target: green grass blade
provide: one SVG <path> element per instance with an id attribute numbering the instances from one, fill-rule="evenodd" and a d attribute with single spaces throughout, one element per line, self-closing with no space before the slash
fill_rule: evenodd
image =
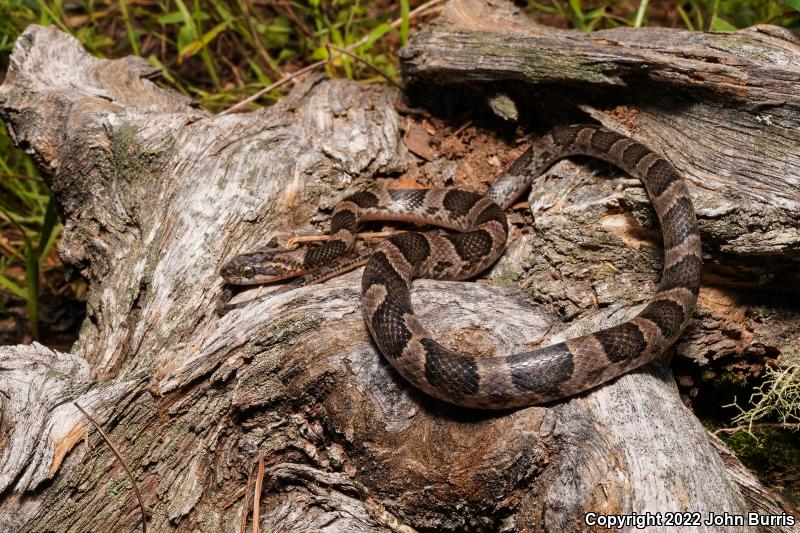
<path id="1" fill-rule="evenodd" d="M 353 73 L 351 63 L 352 62 L 351 58 L 345 55 L 340 55 L 336 62 L 341 64 L 345 72 L 346 79 L 353 79 Z M 345 48 L 346 46 L 344 38 L 338 28 L 332 27 L 330 36 L 334 45 L 340 48 Z M 328 49 L 326 47 L 326 58 L 331 56 Z"/>
<path id="2" fill-rule="evenodd" d="M 211 57 L 206 47 L 201 45 L 200 54 L 216 90 L 219 91 L 221 87 L 216 70 Z M 201 9 L 199 0 L 194 0 L 193 5 L 194 9 L 192 13 L 192 17 L 194 21 L 195 35 L 195 39 L 200 39 L 203 32 L 203 27 L 204 13 Z"/>
<path id="3" fill-rule="evenodd" d="M 184 60 L 194 55 L 201 50 L 207 45 L 224 30 L 229 26 L 228 22 L 222 22 L 201 36 L 200 38 L 186 44 L 181 51 L 180 56 L 181 60 Z"/>
<path id="4" fill-rule="evenodd" d="M 66 33 L 72 35 L 72 31 L 64 23 L 61 16 L 50 9 L 47 3 L 41 0 L 37 0 L 36 3 L 40 10 L 40 24 L 44 25 L 53 24 Z"/>
<path id="5" fill-rule="evenodd" d="M 157 22 L 162 25 L 176 24 L 184 21 L 184 14 L 180 11 L 174 11 L 160 16 L 156 18 Z"/>
<path id="6" fill-rule="evenodd" d="M 261 84 L 265 87 L 271 85 L 272 81 L 269 77 L 268 78 L 259 66 L 258 66 L 256 62 L 249 58 L 246 59 L 248 65 L 252 70 L 259 82 Z"/>
<path id="7" fill-rule="evenodd" d="M 585 19 L 585 15 L 582 7 L 581 0 L 569 0 L 569 4 L 572 10 L 572 16 L 570 17 L 576 29 L 585 32 L 590 31 L 587 27 Z"/>
<path id="8" fill-rule="evenodd" d="M 54 197 L 50 196 L 46 209 L 39 238 L 39 243 L 36 251 L 40 265 L 43 260 L 49 252 L 50 247 L 51 248 L 56 236 L 57 216 Z"/>
<path id="9" fill-rule="evenodd" d="M 408 0 L 400 0 L 401 14 L 401 23 L 400 30 L 401 42 L 404 47 L 407 44 L 409 31 L 410 21 L 409 12 L 410 14 L 410 8 Z"/>
<path id="10" fill-rule="evenodd" d="M 366 42 L 362 46 L 358 47 L 358 53 L 364 52 L 370 49 L 375 42 L 386 34 L 392 29 L 390 23 L 382 23 L 369 32 Z"/>
<path id="11" fill-rule="evenodd" d="M 713 0 L 712 8 L 711 13 L 709 19 L 709 23 L 708 30 L 709 30 L 713 29 L 714 21 L 717 17 L 717 15 L 719 11 L 719 0 Z"/>
<path id="12" fill-rule="evenodd" d="M 31 245 L 30 241 L 26 236 L 25 240 L 26 258 L 27 309 L 29 325 L 31 329 L 33 338 L 38 340 L 39 336 L 38 326 L 39 300 L 39 262 L 38 255 Z"/>
<path id="13" fill-rule="evenodd" d="M 133 29 L 127 6 L 128 2 L 127 0 L 119 0 L 120 8 L 123 20 L 130 45 L 134 55 L 141 56 L 139 45 Z"/>
<path id="14" fill-rule="evenodd" d="M 718 31 L 735 31 L 738 29 L 734 25 L 719 17 L 715 15 L 711 21 L 711 30 Z"/>
<path id="15" fill-rule="evenodd" d="M 161 62 L 154 54 L 150 54 L 147 59 L 150 63 L 161 71 L 161 75 L 168 81 L 172 84 L 176 84 L 178 82 L 175 78 L 165 66 Z"/>
<path id="16" fill-rule="evenodd" d="M 569 0 L 569 3 L 572 9 L 576 16 L 583 20 L 584 18 L 584 14 L 581 3 L 581 0 Z"/>
<path id="17" fill-rule="evenodd" d="M 25 289 L 9 278 L 0 273 L 0 287 L 4 288 L 18 297 L 27 300 L 27 293 Z"/>
<path id="18" fill-rule="evenodd" d="M 649 2 L 649 0 L 640 0 L 636 15 L 634 22 L 634 27 L 638 28 L 642 26 Z"/>
<path id="19" fill-rule="evenodd" d="M 677 6 L 677 11 L 688 30 L 693 31 L 695 30 L 695 28 L 687 14 L 685 10 L 681 6 Z"/>
<path id="20" fill-rule="evenodd" d="M 197 32 L 194 21 L 190 13 L 183 0 L 176 0 L 176 1 L 181 17 L 182 26 L 178 33 L 178 39 L 177 43 L 178 49 L 178 57 L 179 65 L 184 53 L 184 48 L 197 39 Z"/>

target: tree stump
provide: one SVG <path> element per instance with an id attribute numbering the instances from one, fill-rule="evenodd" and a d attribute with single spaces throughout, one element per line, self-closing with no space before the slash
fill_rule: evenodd
<path id="1" fill-rule="evenodd" d="M 410 135 L 420 124 L 398 114 L 403 96 L 394 89 L 309 77 L 276 105 L 255 112 L 212 116 L 147 80 L 155 71 L 142 59 L 99 60 L 88 55 L 72 37 L 50 28 L 31 26 L 17 41 L 0 95 L 0 112 L 16 143 L 33 155 L 58 200 L 66 228 L 58 251 L 66 264 L 89 280 L 88 314 L 79 340 L 68 355 L 37 345 L 0 348 L 1 433 L 0 464 L 0 520 L 8 531 L 136 531 L 142 518 L 125 470 L 73 402 L 87 410 L 105 429 L 131 468 L 148 510 L 147 525 L 154 531 L 249 531 L 256 515 L 262 531 L 568 531 L 588 529 L 584 515 L 673 512 L 782 515 L 781 506 L 681 402 L 667 364 L 656 363 L 586 394 L 555 404 L 499 413 L 459 409 L 426 397 L 406 384 L 378 354 L 365 328 L 359 304 L 360 270 L 319 285 L 276 295 L 255 288 L 241 296 L 249 303 L 221 317 L 213 311 L 223 287 L 218 268 L 235 254 L 262 246 L 271 235 L 321 230 L 338 198 L 399 174 L 449 172 L 460 185 L 458 163 L 425 151 Z M 794 90 L 800 63 L 796 37 L 780 29 L 763 27 L 729 34 L 692 34 L 654 29 L 583 34 L 547 30 L 520 19 L 508 4 L 452 1 L 439 22 L 420 32 L 403 53 L 403 71 L 416 92 L 434 97 L 448 91 L 440 82 L 467 82 L 499 108 L 538 86 L 565 86 L 566 105 L 642 140 L 669 158 L 689 179 L 700 217 L 708 268 L 699 311 L 676 351 L 696 358 L 791 350 L 797 338 L 779 333 L 798 324 L 796 306 L 770 315 L 747 315 L 738 297 L 759 284 L 796 284 L 800 229 L 796 143 L 800 131 Z M 617 172 L 612 179 L 591 176 L 607 168 L 580 161 L 560 163 L 536 183 L 530 197 L 535 231 L 518 237 L 501 263 L 477 283 L 415 281 L 413 299 L 422 324 L 435 324 L 444 345 L 467 344 L 477 353 L 509 354 L 622 320 L 637 312 L 658 279 L 660 252 L 655 221 L 641 185 Z M 598 103 L 613 92 L 617 102 L 607 108 Z M 766 531 L 797 530 L 777 523 Z M 590 95 L 574 101 L 578 87 Z"/>

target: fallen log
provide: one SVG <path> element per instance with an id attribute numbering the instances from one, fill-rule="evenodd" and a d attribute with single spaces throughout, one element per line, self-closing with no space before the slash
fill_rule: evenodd
<path id="1" fill-rule="evenodd" d="M 0 386 L 3 416 L 0 456 L 0 520 L 11 531 L 71 530 L 134 531 L 142 519 L 123 467 L 72 403 L 77 402 L 103 426 L 130 466 L 148 509 L 147 526 L 156 531 L 244 531 L 256 515 L 262 531 L 583 530 L 587 513 L 614 514 L 673 512 L 783 515 L 780 504 L 708 433 L 681 402 L 667 366 L 657 363 L 580 397 L 555 404 L 503 413 L 484 413 L 441 404 L 414 391 L 395 374 L 369 341 L 359 306 L 360 270 L 325 283 L 272 297 L 262 292 L 249 304 L 220 317 L 213 311 L 222 288 L 218 268 L 237 253 L 263 245 L 271 235 L 321 230 L 337 198 L 373 184 L 375 176 L 424 174 L 449 165 L 431 152 L 428 164 L 408 153 L 404 136 L 412 126 L 396 112 L 401 95 L 392 89 L 310 78 L 275 106 L 249 113 L 212 116 L 149 81 L 151 67 L 141 59 L 93 59 L 71 37 L 52 29 L 32 25 L 17 41 L 0 95 L 0 112 L 16 143 L 33 155 L 59 202 L 66 227 L 59 251 L 65 263 L 89 280 L 87 320 L 71 354 L 62 354 L 37 345 L 0 348 Z M 436 324 L 443 343 L 468 343 L 476 352 L 500 354 L 551 343 L 574 332 L 628 317 L 647 294 L 619 286 L 655 287 L 659 248 L 648 244 L 654 223 L 642 190 L 626 177 L 586 179 L 593 167 L 562 162 L 530 194 L 537 234 L 522 236 L 492 273 L 478 283 L 415 281 L 413 300 L 423 324 Z M 740 176 L 737 186 L 714 186 L 709 194 L 740 193 L 717 211 L 698 201 L 705 238 L 727 226 L 729 238 L 708 245 L 709 263 L 741 264 L 764 253 L 788 266 L 799 220 L 778 216 L 790 207 L 785 187 L 761 188 L 756 179 Z M 403 58 L 409 82 L 419 84 L 424 68 L 411 65 L 433 49 L 425 40 L 459 22 L 451 17 L 477 5 L 452 1 L 440 23 L 418 34 Z M 705 331 L 703 310 L 680 349 L 702 350 L 718 331 Z M 698 177 L 644 125 L 634 132 L 673 160 L 697 188 Z M 729 205 L 756 219 L 760 209 L 774 209 L 774 226 L 734 224 Z M 764 40 L 761 60 L 768 70 L 771 50 L 793 51 L 782 40 Z M 595 268 L 598 256 L 613 267 L 600 279 Z M 600 108 L 582 106 L 596 118 L 615 125 Z M 660 32 L 638 38 L 640 48 L 653 46 Z M 596 293 L 597 313 L 585 312 L 592 301 L 588 289 Z M 750 195 L 756 188 L 765 196 L 760 204 Z M 502 3 L 496 17 L 512 16 Z M 780 523 L 765 530 L 793 530 Z M 797 175 L 776 177 L 797 184 Z M 528 249 L 544 243 L 535 256 Z"/>

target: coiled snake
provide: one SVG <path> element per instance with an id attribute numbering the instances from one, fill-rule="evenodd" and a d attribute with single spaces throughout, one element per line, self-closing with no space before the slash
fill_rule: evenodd
<path id="1" fill-rule="evenodd" d="M 384 356 L 406 380 L 432 396 L 459 405 L 489 409 L 499 409 L 543 403 L 571 396 L 592 388 L 657 358 L 679 337 L 691 317 L 698 295 L 702 264 L 700 239 L 695 214 L 685 183 L 670 163 L 638 142 L 596 125 L 559 126 L 536 141 L 484 195 L 457 189 L 423 189 L 358 192 L 336 206 L 331 221 L 330 240 L 319 246 L 295 250 L 267 250 L 238 256 L 223 267 L 221 274 L 229 284 L 261 283 L 303 275 L 294 286 L 322 281 L 367 260 L 365 255 L 343 260 L 354 247 L 357 224 L 366 220 L 403 220 L 436 225 L 462 232 L 448 235 L 416 232 L 399 233 L 380 243 L 369 256 L 362 278 L 362 306 L 368 329 Z M 473 357 L 452 352 L 431 337 L 414 316 L 410 295 L 411 280 L 420 277 L 455 280 L 470 278 L 491 265 L 504 250 L 509 229 L 504 212 L 530 186 L 533 180 L 557 160 L 573 155 L 588 155 L 610 162 L 643 181 L 662 227 L 665 255 L 661 280 L 653 299 L 637 316 L 622 324 L 539 349 L 501 357 Z"/>

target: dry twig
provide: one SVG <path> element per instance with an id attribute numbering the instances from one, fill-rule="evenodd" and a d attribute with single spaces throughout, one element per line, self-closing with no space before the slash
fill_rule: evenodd
<path id="1" fill-rule="evenodd" d="M 382 77 L 391 85 L 400 88 L 400 84 L 385 72 L 375 65 L 361 57 L 347 50 L 330 44 L 326 44 L 326 48 L 328 49 L 328 55 L 331 56 L 330 51 L 332 49 L 340 54 L 345 55 L 357 61 L 362 63 Z"/>
<path id="2" fill-rule="evenodd" d="M 800 423 L 759 423 L 761 424 L 743 425 L 727 428 L 721 428 L 714 431 L 714 435 L 721 434 L 719 433 L 733 434 L 743 430 L 762 429 L 783 429 L 796 430 L 800 429 Z"/>
<path id="3" fill-rule="evenodd" d="M 140 507 L 142 518 L 142 529 L 143 533 L 147 531 L 146 526 L 147 516 L 142 497 L 134 477 L 130 469 L 123 458 L 121 454 L 113 443 L 110 438 L 102 428 L 76 401 L 72 403 L 89 421 L 97 430 L 103 439 L 112 451 L 124 469 L 133 486 Z"/>
<path id="4" fill-rule="evenodd" d="M 256 478 L 253 502 L 253 520 L 252 533 L 259 533 L 259 529 L 260 499 L 265 469 L 264 459 L 263 455 L 258 458 L 258 470 Z"/>
<path id="5" fill-rule="evenodd" d="M 41 178 L 36 176 L 26 175 L 13 174 L 13 173 L 0 172 L 0 177 L 12 179 L 22 180 L 37 181 L 41 181 Z"/>
<path id="6" fill-rule="evenodd" d="M 249 471 L 245 488 L 243 505 L 242 510 L 239 533 L 246 533 L 246 526 L 247 518 L 249 513 L 248 510 L 249 508 L 247 503 L 249 499 L 249 494 L 252 482 L 253 476 L 254 464 L 251 463 Z"/>
<path id="7" fill-rule="evenodd" d="M 293 248 L 299 244 L 306 243 L 324 242 L 331 239 L 331 235 L 308 235 L 293 237 L 287 240 L 286 246 L 287 250 Z M 372 240 L 372 239 L 385 238 L 401 232 L 403 231 L 391 230 L 393 231 L 369 232 L 356 233 L 356 238 L 368 241 Z"/>

